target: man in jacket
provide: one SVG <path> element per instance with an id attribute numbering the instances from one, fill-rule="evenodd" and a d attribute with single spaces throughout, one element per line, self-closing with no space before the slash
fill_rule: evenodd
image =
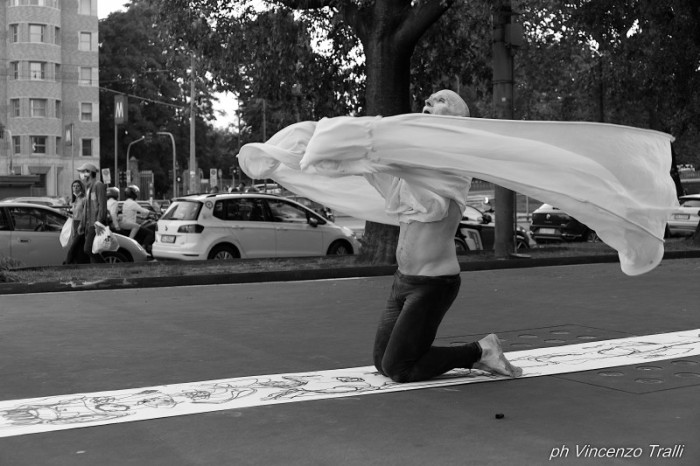
<path id="1" fill-rule="evenodd" d="M 95 222 L 99 222 L 103 225 L 107 225 L 107 203 L 106 188 L 105 184 L 101 182 L 97 176 L 98 170 L 94 164 L 90 163 L 83 163 L 77 170 L 86 187 L 86 197 L 83 218 L 81 225 L 85 232 L 85 242 L 84 251 L 89 256 L 91 264 L 105 262 L 101 255 L 92 253 L 92 246 L 96 235 L 102 231 L 95 226 Z"/>

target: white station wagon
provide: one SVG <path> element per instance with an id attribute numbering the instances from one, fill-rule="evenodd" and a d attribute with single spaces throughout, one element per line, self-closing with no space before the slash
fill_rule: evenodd
<path id="1" fill-rule="evenodd" d="M 700 194 L 683 195 L 679 199 L 680 207 L 675 210 L 668 221 L 668 230 L 670 235 L 692 235 L 695 231 L 700 220 Z"/>
<path id="2" fill-rule="evenodd" d="M 332 223 L 318 214 L 296 202 L 279 196 L 254 193 L 239 193 L 193 195 L 175 199 L 157 223 L 156 239 L 152 249 L 155 259 L 195 260 L 335 255 L 357 254 L 360 245 L 352 230 Z"/>

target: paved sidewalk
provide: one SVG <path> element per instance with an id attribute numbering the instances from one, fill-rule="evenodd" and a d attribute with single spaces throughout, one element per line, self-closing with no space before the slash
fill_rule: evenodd
<path id="1" fill-rule="evenodd" d="M 0 465 L 169 465 L 436 465 L 653 464 L 700 465 L 700 358 L 679 356 L 664 362 L 607 370 L 248 408 L 6 438 L 0 439 Z M 0 400 L 18 399 L 270 374 L 337 369 L 369 365 L 375 324 L 391 283 L 390 275 L 369 278 L 119 289 L 0 296 L 0 371 Z M 626 277 L 614 263 L 472 271 L 462 273 L 463 287 L 438 336 L 441 344 L 472 340 L 494 331 L 504 338 L 507 351 L 700 328 L 699 293 L 695 285 L 700 267 L 699 259 L 675 259 L 640 277 Z M 637 457 L 600 458 L 592 456 L 608 450 Z M 656 458 L 664 452 L 675 457 Z"/>

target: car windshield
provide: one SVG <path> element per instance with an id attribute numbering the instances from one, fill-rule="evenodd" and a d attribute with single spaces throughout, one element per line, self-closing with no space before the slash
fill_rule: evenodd
<path id="1" fill-rule="evenodd" d="M 161 218 L 161 220 L 196 220 L 202 207 L 202 203 L 198 201 L 188 200 L 180 200 L 173 203 L 165 214 Z"/>

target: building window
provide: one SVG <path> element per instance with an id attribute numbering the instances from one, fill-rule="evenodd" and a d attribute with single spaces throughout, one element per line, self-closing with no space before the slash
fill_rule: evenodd
<path id="1" fill-rule="evenodd" d="M 92 103 L 81 103 L 81 109 L 80 120 L 82 121 L 86 121 L 90 122 L 92 121 L 93 109 Z"/>
<path id="2" fill-rule="evenodd" d="M 9 30 L 9 38 L 10 42 L 19 42 L 19 25 L 17 24 L 11 24 Z"/>
<path id="3" fill-rule="evenodd" d="M 93 154 L 92 139 L 83 139 L 82 138 L 81 143 L 82 156 L 92 156 Z"/>
<path id="4" fill-rule="evenodd" d="M 92 33 L 88 32 L 81 32 L 80 34 L 79 49 L 81 51 L 92 51 Z"/>
<path id="5" fill-rule="evenodd" d="M 60 149 L 62 145 L 62 138 L 60 137 L 56 137 L 56 144 L 55 149 L 56 155 L 60 155 Z"/>
<path id="6" fill-rule="evenodd" d="M 61 118 L 62 116 L 62 103 L 60 100 L 56 100 L 55 105 L 55 117 L 57 118 Z"/>
<path id="7" fill-rule="evenodd" d="M 30 80 L 45 80 L 46 76 L 46 62 L 30 62 Z"/>
<path id="8" fill-rule="evenodd" d="M 41 43 L 45 42 L 45 36 L 46 26 L 38 24 L 29 24 L 29 34 L 30 42 L 37 43 Z"/>
<path id="9" fill-rule="evenodd" d="M 21 152 L 21 140 L 20 136 L 13 136 L 12 139 L 12 146 L 13 154 L 20 154 Z"/>
<path id="10" fill-rule="evenodd" d="M 16 80 L 19 79 L 19 62 L 11 62 L 10 65 L 10 74 L 11 78 Z"/>
<path id="11" fill-rule="evenodd" d="M 54 81 L 58 82 L 61 81 L 61 65 L 57 63 L 55 64 L 54 75 Z"/>
<path id="12" fill-rule="evenodd" d="M 83 86 L 92 86 L 92 68 L 88 67 L 81 67 L 80 70 L 80 85 Z"/>
<path id="13" fill-rule="evenodd" d="M 57 45 L 61 45 L 62 41 L 61 40 L 61 31 L 60 27 L 55 27 L 54 36 L 54 44 Z"/>
<path id="14" fill-rule="evenodd" d="M 47 99 L 30 99 L 30 117 L 47 117 Z"/>
<path id="15" fill-rule="evenodd" d="M 80 0 L 79 10 L 79 14 L 84 15 L 96 15 L 96 12 L 93 12 L 92 5 L 92 0 Z"/>
<path id="16" fill-rule="evenodd" d="M 19 117 L 21 116 L 20 105 L 20 99 L 11 99 L 10 102 L 10 116 L 13 117 Z"/>
<path id="17" fill-rule="evenodd" d="M 47 146 L 47 136 L 30 136 L 30 140 L 32 149 L 32 154 L 46 154 Z"/>

